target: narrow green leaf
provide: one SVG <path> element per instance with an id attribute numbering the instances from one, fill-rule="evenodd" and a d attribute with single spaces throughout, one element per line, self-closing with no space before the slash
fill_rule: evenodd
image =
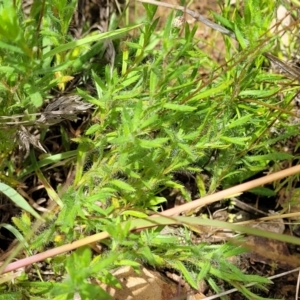
<path id="1" fill-rule="evenodd" d="M 274 89 L 260 90 L 249 90 L 241 91 L 239 94 L 239 96 L 256 96 L 260 98 L 268 97 L 274 95 L 276 95 L 280 89 L 281 88 L 272 88 Z"/>
<path id="2" fill-rule="evenodd" d="M 97 91 L 97 94 L 99 98 L 102 98 L 104 93 L 105 91 L 106 93 L 107 88 L 105 84 L 101 78 L 93 71 L 92 74 L 92 76 L 94 80 Z"/>
<path id="3" fill-rule="evenodd" d="M 90 36 L 77 40 L 61 45 L 46 53 L 44 55 L 43 59 L 45 59 L 49 57 L 52 57 L 57 54 L 61 52 L 76 48 L 76 47 L 90 43 L 107 39 L 111 39 L 116 38 L 121 35 L 128 32 L 141 26 L 143 24 L 139 24 L 137 25 L 131 26 L 113 31 L 114 32 L 107 32 L 100 34 Z"/>
<path id="4" fill-rule="evenodd" d="M 12 225 L 8 224 L 0 224 L 0 228 L 2 227 L 6 229 L 12 233 L 20 243 L 23 243 L 26 249 L 28 254 L 31 255 L 32 255 L 32 253 L 29 246 L 27 242 L 21 233 L 15 228 Z"/>
<path id="5" fill-rule="evenodd" d="M 140 128 L 141 130 L 145 129 L 154 123 L 157 123 L 159 121 L 158 119 L 158 115 L 152 115 L 152 116 L 148 118 L 148 119 L 144 121 L 140 124 Z M 154 124 L 156 125 L 158 124 Z"/>
<path id="6" fill-rule="evenodd" d="M 136 43 L 126 41 L 125 43 L 127 47 L 128 46 L 129 48 L 136 49 L 143 49 L 143 46 Z"/>
<path id="7" fill-rule="evenodd" d="M 36 91 L 36 92 L 30 94 L 29 96 L 31 100 L 31 104 L 36 108 L 37 108 L 41 107 L 43 103 L 43 99 L 40 93 L 41 92 Z"/>
<path id="8" fill-rule="evenodd" d="M 224 81 L 224 82 L 217 86 L 198 93 L 187 102 L 190 102 L 212 96 L 215 96 L 217 93 L 222 92 L 224 93 L 224 91 L 229 85 L 233 83 L 233 80 L 227 80 L 229 81 Z"/>
<path id="9" fill-rule="evenodd" d="M 148 217 L 148 215 L 142 212 L 138 211 L 131 210 L 127 210 L 123 212 L 122 211 L 121 215 L 131 216 L 139 218 L 144 218 Z"/>
<path id="10" fill-rule="evenodd" d="M 8 51 L 14 52 L 20 54 L 24 54 L 24 53 L 21 48 L 17 47 L 18 46 L 13 46 L 9 44 L 2 41 L 0 41 L 0 48 L 2 48 L 7 51 L 10 50 Z"/>
<path id="11" fill-rule="evenodd" d="M 141 75 L 139 74 L 137 74 L 133 76 L 128 76 L 128 78 L 127 78 L 123 80 L 122 79 L 122 83 L 121 87 L 124 88 L 125 88 L 129 86 L 140 79 L 141 77 Z"/>
<path id="12" fill-rule="evenodd" d="M 250 122 L 251 120 L 252 118 L 253 120 L 253 115 L 251 114 L 247 114 L 249 115 L 246 115 L 235 120 L 232 120 L 227 126 L 227 128 L 234 128 L 245 124 Z"/>
<path id="13" fill-rule="evenodd" d="M 0 183 L 0 191 L 13 201 L 15 204 L 24 210 L 28 212 L 38 219 L 40 219 L 42 220 L 41 216 L 35 211 L 21 195 L 15 190 L 9 186 L 4 183 Z"/>
<path id="14" fill-rule="evenodd" d="M 244 16 L 245 24 L 249 26 L 250 26 L 252 19 L 252 10 L 253 12 L 252 5 L 252 1 L 247 1 L 247 3 L 245 3 L 244 8 Z"/>
<path id="15" fill-rule="evenodd" d="M 235 137 L 237 138 L 231 137 L 226 137 L 223 136 L 219 138 L 230 143 L 239 145 L 244 146 L 245 146 L 246 142 L 251 138 L 249 137 L 239 137 L 241 138 Z"/>
<path id="16" fill-rule="evenodd" d="M 86 132 L 87 135 L 89 135 L 93 134 L 98 131 L 100 131 L 98 130 L 102 127 L 101 126 L 100 124 L 93 124 Z"/>
<path id="17" fill-rule="evenodd" d="M 128 260 L 124 260 L 126 259 L 122 260 L 121 260 L 116 263 L 115 264 L 115 265 L 126 266 L 139 267 L 140 265 L 140 263 L 134 261 Z"/>
<path id="18" fill-rule="evenodd" d="M 131 91 L 126 90 L 119 94 L 113 96 L 114 99 L 117 100 L 122 100 L 133 99 L 135 97 L 141 96 L 140 95 L 142 91 L 140 88 L 137 88 Z"/>
<path id="19" fill-rule="evenodd" d="M 244 49 L 247 47 L 247 43 L 238 27 L 235 23 L 234 26 L 234 31 L 237 39 L 239 43 L 243 50 Z"/>
<path id="20" fill-rule="evenodd" d="M 262 187 L 256 187 L 258 188 L 250 189 L 249 192 L 254 194 L 263 196 L 272 197 L 276 196 L 276 192 L 275 191 L 268 188 Z"/>
<path id="21" fill-rule="evenodd" d="M 165 103 L 163 107 L 167 109 L 174 110 L 174 111 L 189 112 L 196 110 L 196 107 L 194 107 L 186 105 L 181 105 L 169 103 Z"/>
<path id="22" fill-rule="evenodd" d="M 187 269 L 181 261 L 175 261 L 171 262 L 171 264 L 175 269 L 182 273 L 184 277 L 187 281 L 194 289 L 198 289 L 198 285 L 197 283 L 190 272 Z"/>
<path id="23" fill-rule="evenodd" d="M 110 185 L 111 184 L 122 190 L 129 192 L 134 192 L 135 190 L 134 188 L 125 182 L 121 180 L 115 179 L 114 179 L 110 181 Z"/>
<path id="24" fill-rule="evenodd" d="M 157 95 L 157 91 L 159 84 L 159 78 L 157 72 L 157 71 L 152 69 L 150 72 L 149 83 L 150 95 L 151 97 L 155 97 L 156 93 Z"/>
<path id="25" fill-rule="evenodd" d="M 153 140 L 151 140 L 137 139 L 137 141 L 141 147 L 146 148 L 156 148 L 161 147 L 170 139 L 166 138 L 157 138 Z"/>
<path id="26" fill-rule="evenodd" d="M 257 155 L 247 156 L 245 159 L 249 162 L 260 162 L 258 161 L 265 162 L 271 160 L 275 161 L 282 160 L 289 160 L 293 158 L 293 155 L 290 154 L 285 152 L 273 152 L 268 154 L 262 155 Z"/>
<path id="27" fill-rule="evenodd" d="M 77 150 L 73 150 L 71 151 L 70 151 L 53 155 L 46 156 L 46 157 L 37 162 L 37 167 L 40 168 L 44 167 L 48 165 L 54 164 L 60 162 L 70 160 L 74 158 L 78 153 L 78 151 Z M 31 173 L 35 170 L 35 166 L 31 165 L 29 165 L 29 166 L 23 169 L 21 173 L 20 171 L 19 178 L 22 178 L 27 175 Z"/>
<path id="28" fill-rule="evenodd" d="M 149 205 L 154 206 L 158 205 L 159 204 L 163 203 L 167 201 L 165 197 L 161 197 L 155 196 L 156 197 L 152 197 L 149 202 Z"/>
<path id="29" fill-rule="evenodd" d="M 215 19 L 219 22 L 224 26 L 228 28 L 233 31 L 234 29 L 234 23 L 230 21 L 224 17 L 214 12 L 211 12 Z"/>
<path id="30" fill-rule="evenodd" d="M 200 271 L 198 275 L 197 276 L 197 281 L 200 282 L 202 280 L 207 278 L 207 274 L 208 274 L 211 267 L 211 262 L 209 261 L 204 261 L 204 263 L 201 262 L 201 260 L 198 264 L 200 267 Z"/>

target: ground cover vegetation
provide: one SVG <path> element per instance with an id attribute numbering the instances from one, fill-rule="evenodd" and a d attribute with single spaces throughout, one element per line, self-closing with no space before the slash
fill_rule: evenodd
<path id="1" fill-rule="evenodd" d="M 234 10 L 226 0 L 221 6 L 222 14 L 212 14 L 216 21 L 235 33 L 236 40 L 224 35 L 225 48 L 224 59 L 219 62 L 198 45 L 208 42 L 195 37 L 197 23 L 191 27 L 187 22 L 176 22 L 183 13 L 170 10 L 163 27 L 156 15 L 157 6 L 144 3 L 144 16 L 135 23 L 128 23 L 128 8 L 119 19 L 112 17 L 109 32 L 89 31 L 78 39 L 74 39 L 69 29 L 78 0 L 34 1 L 29 14 L 25 14 L 20 1 L 2 1 L 0 3 L 0 127 L 0 188 L 3 194 L 2 202 L 16 214 L 1 219 L 1 227 L 9 242 L 14 237 L 24 246 L 22 253 L 12 253 L 19 258 L 79 240 L 98 232 L 106 232 L 111 236 L 101 240 L 101 247 L 83 247 L 73 252 L 50 258 L 45 263 L 53 275 L 44 277 L 40 264 L 34 264 L 30 272 L 13 273 L 1 286 L 1 299 L 72 299 L 77 292 L 84 299 L 108 299 L 109 295 L 98 285 L 92 283 L 91 278 L 116 287 L 121 286 L 109 271 L 123 265 L 129 265 L 137 269 L 142 264 L 171 269 L 181 274 L 189 285 L 196 289 L 200 280 L 204 279 L 215 293 L 223 292 L 220 282 L 224 282 L 240 291 L 247 299 L 261 299 L 258 289 L 268 290 L 270 280 L 261 276 L 243 273 L 229 258 L 246 250 L 229 241 L 216 244 L 192 240 L 190 233 L 193 229 L 186 223 L 180 232 L 181 238 L 173 234 L 161 234 L 163 225 L 132 233 L 132 224 L 168 207 L 167 191 L 176 191 L 186 202 L 238 184 L 267 172 L 273 172 L 297 161 L 297 143 L 290 149 L 285 149 L 287 142 L 298 135 L 298 124 L 289 120 L 295 115 L 293 103 L 297 86 L 294 80 L 270 70 L 270 63 L 263 54 L 267 52 L 283 55 L 280 45 L 280 35 L 269 30 L 276 10 L 276 2 L 250 0 Z M 294 184 L 292 179 L 252 190 L 252 194 L 273 198 L 284 184 Z M 181 177 L 194 179 L 194 189 L 189 189 Z M 190 211 L 187 216 L 200 219 L 199 212 Z M 245 284 L 256 282 L 255 293 Z M 286 55 L 291 55 L 295 44 L 291 43 Z M 112 42 L 116 51 L 108 55 Z M 22 208 L 21 212 L 8 203 L 13 203 Z"/>

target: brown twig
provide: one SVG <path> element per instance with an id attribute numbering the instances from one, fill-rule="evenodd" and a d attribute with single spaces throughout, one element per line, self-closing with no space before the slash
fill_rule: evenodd
<path id="1" fill-rule="evenodd" d="M 290 176 L 300 173 L 300 164 L 291 168 L 277 172 L 249 182 L 242 184 L 236 186 L 202 198 L 182 205 L 165 211 L 160 214 L 162 216 L 173 216 L 186 211 L 211 203 L 218 201 L 222 199 L 231 197 L 253 188 Z M 52 249 L 46 251 L 18 261 L 8 264 L 0 273 L 6 273 L 29 265 L 46 259 L 78 248 L 98 241 L 106 238 L 110 237 L 109 232 L 103 232 L 90 236 L 74 242 L 70 244 L 65 245 Z M 153 221 L 153 226 L 162 225 L 160 224 L 156 224 Z M 155 215 L 151 217 L 155 221 Z M 141 228 L 134 228 L 134 230 L 139 229 L 143 229 Z"/>
<path id="2" fill-rule="evenodd" d="M 216 30 L 233 38 L 236 39 L 236 37 L 234 33 L 230 30 L 229 30 L 222 26 L 211 21 L 202 15 L 198 13 L 183 6 L 173 5 L 168 3 L 156 1 L 154 0 L 137 0 L 140 2 L 169 8 L 178 10 L 188 14 L 194 18 L 198 21 L 210 27 L 215 30 Z M 248 40 L 244 42 L 248 43 Z"/>

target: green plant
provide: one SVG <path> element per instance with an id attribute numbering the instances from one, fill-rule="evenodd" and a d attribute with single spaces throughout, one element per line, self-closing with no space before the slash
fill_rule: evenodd
<path id="1" fill-rule="evenodd" d="M 0 146 L 1 154 L 1 179 L 15 187 L 18 183 L 13 179 L 18 168 L 17 163 L 9 158 L 9 153 L 15 148 L 18 143 L 24 147 L 26 139 L 30 140 L 30 135 L 22 129 L 21 125 L 33 125 L 41 114 L 42 107 L 48 100 L 55 89 L 63 91 L 67 82 L 71 81 L 73 76 L 86 70 L 89 59 L 97 52 L 99 56 L 103 55 L 103 40 L 119 36 L 134 28 L 135 26 L 117 30 L 111 33 L 97 34 L 91 34 L 79 40 L 74 40 L 67 32 L 77 1 L 57 1 L 50 3 L 43 1 L 34 1 L 27 17 L 21 7 L 21 2 L 2 1 L 0 5 L 0 13 L 1 17 L 0 34 L 1 39 L 0 48 L 1 64 L 0 73 L 1 77 L 0 88 L 0 126 L 6 130 L 1 130 L 0 137 L 3 142 Z M 8 167 L 8 174 L 3 177 L 4 169 Z M 42 130 L 42 137 L 46 132 Z"/>
<path id="2" fill-rule="evenodd" d="M 107 271 L 107 267 L 116 263 L 117 255 L 111 255 L 107 258 L 98 257 L 92 261 L 92 254 L 90 248 L 80 248 L 66 259 L 65 265 L 70 278 L 60 284 L 58 284 L 51 290 L 51 294 L 55 296 L 57 295 L 66 294 L 65 299 L 73 299 L 75 293 L 79 293 L 82 299 L 93 299 L 97 298 L 104 299 L 110 299 L 111 297 L 98 285 L 90 283 L 86 280 L 92 276 L 96 277 L 104 283 L 108 283 L 120 288 L 120 284 Z"/>
<path id="3" fill-rule="evenodd" d="M 167 199 L 162 195 L 166 189 L 178 190 L 186 201 L 191 201 L 191 192 L 175 176 L 182 173 L 196 178 L 197 187 L 203 197 L 221 188 L 231 187 L 269 168 L 270 164 L 277 166 L 281 160 L 293 159 L 293 155 L 277 150 L 274 145 L 297 133 L 297 126 L 290 126 L 283 134 L 274 135 L 270 129 L 281 130 L 288 118 L 291 95 L 288 87 L 284 90 L 277 86 L 286 81 L 280 76 L 265 72 L 263 67 L 266 61 L 262 54 L 270 49 L 275 39 L 264 35 L 271 21 L 274 7 L 266 2 L 252 1 L 245 2 L 244 17 L 224 6 L 223 15 L 214 17 L 234 32 L 239 43 L 239 47 L 226 37 L 226 64 L 220 64 L 199 48 L 195 35 L 197 27 L 190 28 L 186 23 L 182 32 L 173 26 L 174 13 L 170 13 L 162 30 L 158 30 L 158 21 L 155 17 L 156 6 L 144 4 L 148 19 L 142 24 L 73 41 L 67 32 L 76 1 L 57 1 L 56 6 L 51 6 L 47 1 L 35 2 L 29 20 L 18 15 L 19 10 L 7 1 L 3 1 L 2 16 L 10 16 L 0 32 L 7 46 L 0 54 L 3 79 L 0 94 L 7 101 L 0 112 L 5 116 L 11 113 L 25 113 L 24 119 L 35 120 L 31 114 L 38 112 L 53 88 L 62 86 L 77 72 L 87 70 L 97 93 L 92 95 L 84 89 L 77 89 L 76 94 L 94 105 L 93 120 L 83 135 L 72 139 L 78 146 L 75 152 L 67 151 L 60 156 L 50 156 L 37 161 L 32 150 L 30 156 L 33 167 L 27 165 L 17 180 L 34 171 L 45 185 L 47 181 L 42 173 L 43 168 L 76 155 L 74 183 L 60 197 L 48 187 L 48 191 L 60 206 L 59 212 L 50 215 L 47 225 L 40 226 L 34 236 L 30 238 L 31 251 L 41 251 L 47 244 L 57 245 L 77 240 L 94 232 L 107 231 L 113 239 L 102 241 L 107 250 L 103 255 L 92 258 L 89 250 L 81 249 L 74 253 L 48 262 L 57 274 L 67 272 L 70 278 L 61 283 L 37 285 L 26 278 L 13 287 L 31 286 L 30 296 L 44 293 L 45 300 L 52 295 L 68 299 L 78 292 L 83 299 L 92 299 L 97 292 L 104 299 L 108 294 L 87 280 L 91 277 L 118 287 L 117 281 L 108 272 L 116 266 L 131 265 L 137 269 L 140 263 L 171 268 L 182 274 L 188 283 L 196 289 L 198 280 L 206 279 L 216 292 L 220 292 L 217 281 L 222 279 L 234 286 L 249 299 L 256 297 L 242 283 L 257 282 L 259 287 L 271 281 L 258 276 L 245 275 L 233 264 L 228 261 L 228 257 L 238 255 L 243 250 L 229 243 L 222 245 L 193 244 L 186 231 L 183 236 L 187 243 L 183 245 L 178 237 L 160 235 L 161 227 L 138 233 L 131 233 L 130 221 L 157 212 Z M 112 73 L 111 66 L 100 67 L 88 61 L 100 47 L 103 39 L 114 37 L 138 27 L 139 33 L 130 40 L 122 40 Z M 24 216 L 13 221 L 25 237 L 30 234 L 30 221 Z M 3 171 L 8 164 L 11 178 L 15 173 L 15 167 L 3 158 Z M 18 28 L 16 37 L 9 36 L 5 28 Z M 278 98 L 278 92 L 287 92 L 282 102 Z M 202 173 L 209 174 L 209 182 L 203 182 Z M 27 25 L 23 31 L 19 25 L 23 22 Z M 45 16 L 42 25 L 39 16 Z M 249 25 L 253 31 L 248 36 Z M 24 43 L 24 37 L 32 44 Z M 12 58 L 11 52 L 18 54 Z"/>

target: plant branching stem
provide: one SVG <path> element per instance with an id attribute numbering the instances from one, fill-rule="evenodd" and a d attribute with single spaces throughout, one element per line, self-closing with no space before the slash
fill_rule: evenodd
<path id="1" fill-rule="evenodd" d="M 299 165 L 277 172 L 249 182 L 245 183 L 239 185 L 202 198 L 165 211 L 160 216 L 169 216 L 171 219 L 165 218 L 164 225 L 176 223 L 176 219 L 172 220 L 172 216 L 177 215 L 182 212 L 190 210 L 222 199 L 231 197 L 253 188 L 290 176 L 300 173 L 300 165 Z M 109 237 L 110 236 L 108 232 L 103 232 L 87 237 L 69 244 L 54 248 L 27 258 L 16 261 L 6 266 L 2 273 L 6 273 L 29 265 L 58 255 L 78 248 L 98 241 Z M 153 222 L 152 226 L 162 225 L 161 220 L 156 224 L 155 219 L 160 215 L 156 215 L 151 218 Z M 140 226 L 132 227 L 132 230 L 142 229 L 146 226 L 141 222 Z M 228 226 L 238 226 L 233 224 L 228 224 Z M 218 222 L 226 225 L 226 222 Z M 142 220 L 134 220 L 137 221 L 144 221 Z M 149 223 L 148 225 L 145 227 L 149 227 Z"/>
<path id="2" fill-rule="evenodd" d="M 233 187 L 204 197 L 173 208 L 165 211 L 160 215 L 169 216 L 173 216 L 183 212 L 198 208 L 198 207 L 207 205 L 220 200 L 233 197 L 247 191 L 259 186 L 262 186 L 268 183 L 276 181 L 280 179 L 300 173 L 300 165 L 298 165 L 293 167 L 259 178 Z"/>
<path id="3" fill-rule="evenodd" d="M 146 3 L 169 8 L 178 10 L 188 14 L 194 18 L 198 21 L 201 22 L 206 25 L 213 29 L 218 31 L 221 33 L 225 34 L 230 37 L 236 39 L 236 38 L 235 34 L 231 31 L 222 26 L 211 21 L 202 15 L 198 13 L 183 6 L 179 6 L 170 4 L 169 3 L 161 2 L 153 0 L 139 0 L 139 2 Z"/>

